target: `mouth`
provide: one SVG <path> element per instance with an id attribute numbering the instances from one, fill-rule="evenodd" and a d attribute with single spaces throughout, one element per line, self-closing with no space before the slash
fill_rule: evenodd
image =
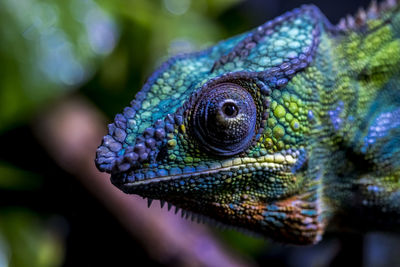
<path id="1" fill-rule="evenodd" d="M 221 176 L 221 180 L 237 175 L 245 174 L 254 172 L 273 173 L 291 174 L 294 169 L 298 169 L 300 165 L 304 163 L 300 151 L 287 150 L 255 158 L 251 157 L 228 159 L 218 162 L 203 164 L 196 167 L 183 167 L 185 168 L 172 167 L 168 169 L 152 168 L 146 168 L 131 170 L 123 173 L 119 173 L 111 176 L 112 183 L 123 191 L 129 191 L 133 189 L 158 183 L 189 180 L 194 183 L 201 178 Z"/>

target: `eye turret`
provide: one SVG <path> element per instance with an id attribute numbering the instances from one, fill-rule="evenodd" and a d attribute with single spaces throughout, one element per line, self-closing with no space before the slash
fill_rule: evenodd
<path id="1" fill-rule="evenodd" d="M 244 151 L 250 144 L 255 132 L 257 117 L 257 110 L 252 96 L 247 90 L 239 85 L 232 83 L 222 83 L 211 88 L 200 94 L 196 102 L 193 115 L 194 133 L 205 149 L 217 155 L 226 156 L 234 155 Z"/>

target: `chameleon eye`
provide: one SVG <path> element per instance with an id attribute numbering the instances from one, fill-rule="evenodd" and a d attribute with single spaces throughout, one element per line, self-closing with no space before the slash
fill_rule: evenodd
<path id="1" fill-rule="evenodd" d="M 238 114 L 239 109 L 235 102 L 227 102 L 223 104 L 222 109 L 223 114 L 227 116 L 232 118 L 237 116 Z"/>
<path id="2" fill-rule="evenodd" d="M 194 134 L 203 146 L 203 148 L 217 155 L 228 156 L 237 154 L 245 150 L 250 144 L 255 132 L 257 116 L 257 110 L 252 96 L 245 88 L 233 83 L 222 83 L 202 92 L 199 96 L 195 104 L 193 115 Z"/>

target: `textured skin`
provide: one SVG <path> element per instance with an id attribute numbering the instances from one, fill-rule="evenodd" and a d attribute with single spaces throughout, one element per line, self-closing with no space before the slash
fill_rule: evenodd
<path id="1" fill-rule="evenodd" d="M 327 228 L 339 230 L 399 230 L 400 214 L 400 90 L 399 75 L 400 51 L 400 17 L 397 4 L 393 1 L 386 1 L 378 7 L 374 2 L 367 12 L 361 11 L 355 18 L 349 17 L 336 26 L 331 25 L 315 6 L 304 6 L 287 13 L 251 31 L 219 43 L 204 51 L 172 58 L 161 66 L 150 78 L 128 108 L 116 117 L 97 152 L 96 164 L 99 169 L 111 173 L 111 182 L 125 192 L 161 200 L 184 210 L 181 215 L 198 214 L 194 218 L 206 217 L 221 223 L 259 233 L 281 242 L 299 244 L 317 243 Z"/>

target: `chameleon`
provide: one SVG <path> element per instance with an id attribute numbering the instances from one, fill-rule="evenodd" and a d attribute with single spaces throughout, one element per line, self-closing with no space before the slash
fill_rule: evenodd
<path id="1" fill-rule="evenodd" d="M 359 10 L 356 15 L 343 18 L 337 25 L 332 24 L 315 5 L 305 5 L 288 12 L 252 30 L 220 42 L 202 51 L 175 56 L 163 63 L 150 77 L 128 106 L 108 126 L 108 132 L 96 152 L 95 164 L 100 171 L 111 173 L 111 183 L 127 194 L 136 194 L 148 199 L 149 206 L 154 198 L 160 201 L 162 207 L 168 202 L 168 209 L 174 206 L 185 217 L 200 221 L 211 221 L 267 237 L 281 243 L 304 245 L 318 243 L 327 231 L 400 231 L 400 219 L 400 6 L 397 1 L 386 0 L 379 3 L 373 1 L 368 8 Z"/>

